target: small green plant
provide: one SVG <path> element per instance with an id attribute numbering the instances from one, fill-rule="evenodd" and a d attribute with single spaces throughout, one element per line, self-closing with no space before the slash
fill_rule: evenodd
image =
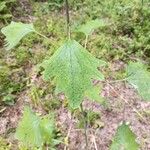
<path id="1" fill-rule="evenodd" d="M 23 116 L 19 124 L 15 135 L 18 140 L 21 141 L 21 144 L 30 149 L 39 148 L 43 148 L 46 146 L 51 146 L 52 149 L 55 145 L 57 140 L 55 140 L 55 129 L 54 122 L 52 116 L 47 116 L 41 117 L 35 114 L 29 107 L 25 107 L 24 111 Z"/>
<path id="2" fill-rule="evenodd" d="M 32 84 L 30 88 L 29 95 L 31 98 L 31 100 L 34 106 L 39 106 L 40 102 L 41 103 L 40 99 L 41 95 L 42 97 L 43 91 L 37 87 L 35 86 L 37 85 Z"/>
<path id="3" fill-rule="evenodd" d="M 43 79 L 52 81 L 53 80 L 56 86 L 55 93 L 64 93 L 68 100 L 69 107 L 73 109 L 80 109 L 83 114 L 84 120 L 85 133 L 86 145 L 86 149 L 88 149 L 87 132 L 86 133 L 87 123 L 87 115 L 83 108 L 82 103 L 85 97 L 88 97 L 92 99 L 101 103 L 103 102 L 102 98 L 98 97 L 99 93 L 99 89 L 93 86 L 92 80 L 95 79 L 102 81 L 106 80 L 104 76 L 100 71 L 101 67 L 105 66 L 107 63 L 94 57 L 88 50 L 86 50 L 88 42 L 88 37 L 92 34 L 95 29 L 105 27 L 109 25 L 105 20 L 98 20 L 98 19 L 90 21 L 85 24 L 78 27 L 74 32 L 81 32 L 85 34 L 85 43 L 83 47 L 78 41 L 71 38 L 70 25 L 70 20 L 68 6 L 68 1 L 66 0 L 67 39 L 65 41 L 51 57 L 43 61 L 44 62 L 38 65 L 43 68 Z M 26 108 L 24 113 L 23 120 L 21 121 L 17 130 L 16 137 L 21 141 L 28 146 L 42 147 L 44 143 L 49 143 L 53 128 L 50 126 L 49 120 L 42 119 L 31 112 L 30 108 Z M 127 67 L 127 78 L 122 80 L 127 81 L 136 88 L 139 93 L 144 100 L 150 101 L 150 77 L 149 72 L 145 69 L 144 65 L 139 62 L 131 62 Z M 17 46 L 21 39 L 25 36 L 30 33 L 35 33 L 47 39 L 49 39 L 40 33 L 34 28 L 33 24 L 28 24 L 13 22 L 11 24 L 5 27 L 1 31 L 6 37 L 5 41 L 7 41 L 5 45 L 7 50 L 9 50 Z M 113 150 L 117 150 L 123 147 L 126 150 L 133 146 L 133 150 L 137 150 L 138 146 L 135 141 L 135 137 L 127 125 L 123 124 L 118 130 L 116 137 L 110 149 Z M 35 131 L 32 134 L 31 130 Z"/>
<path id="4" fill-rule="evenodd" d="M 20 91 L 24 85 L 24 84 L 19 81 L 22 81 L 21 77 L 16 77 L 21 74 L 22 74 L 22 71 L 20 70 L 14 69 L 12 73 L 11 68 L 7 63 L 6 65 L 6 62 L 1 61 L 0 64 L 0 84 L 1 82 L 0 89 L 0 103 L 8 104 L 9 105 L 13 105 L 15 101 L 15 96 L 14 94 Z"/>
<path id="5" fill-rule="evenodd" d="M 102 128 L 104 125 L 104 124 L 101 120 L 100 122 L 101 114 L 94 112 L 89 110 L 87 113 L 87 118 L 86 119 L 88 127 L 100 128 L 98 127 Z M 79 119 L 79 124 L 77 126 L 80 128 L 84 128 L 84 119 Z M 81 113 L 77 115 L 79 117 L 77 118 L 82 118 L 82 114 Z"/>

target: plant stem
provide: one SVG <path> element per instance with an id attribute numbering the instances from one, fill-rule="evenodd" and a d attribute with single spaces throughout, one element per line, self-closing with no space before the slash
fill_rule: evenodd
<path id="1" fill-rule="evenodd" d="M 69 9 L 69 5 L 68 0 L 65 0 L 65 6 L 66 12 L 66 16 L 67 30 L 67 36 L 70 40 L 70 35 L 71 37 L 70 32 L 70 20 Z"/>
<path id="2" fill-rule="evenodd" d="M 84 47 L 86 49 L 88 41 L 88 35 L 86 35 L 86 37 Z"/>
<path id="3" fill-rule="evenodd" d="M 142 6 L 143 8 L 144 1 L 145 0 L 142 0 Z"/>
<path id="4" fill-rule="evenodd" d="M 80 106 L 83 117 L 84 121 L 84 133 L 86 145 L 86 150 L 88 150 L 88 144 L 87 131 L 87 115 L 85 111 L 83 109 L 82 103 Z"/>
<path id="5" fill-rule="evenodd" d="M 142 19 L 142 26 L 144 22 L 144 16 L 143 12 L 144 0 L 142 0 L 141 3 L 142 6 L 141 7 Z"/>
<path id="6" fill-rule="evenodd" d="M 46 38 L 44 39 L 49 39 L 49 38 L 42 34 L 36 31 L 34 32 L 39 35 L 41 35 L 39 36 Z"/>

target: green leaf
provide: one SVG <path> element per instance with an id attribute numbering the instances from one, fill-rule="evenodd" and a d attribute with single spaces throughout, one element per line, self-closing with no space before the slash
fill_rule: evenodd
<path id="1" fill-rule="evenodd" d="M 52 122 L 49 118 L 45 117 L 41 120 L 40 125 L 41 131 L 44 142 L 49 144 L 52 143 L 53 135 L 54 137 L 53 133 L 55 128 L 54 129 L 54 125 L 53 120 Z"/>
<path id="2" fill-rule="evenodd" d="M 127 73 L 129 77 L 127 79 L 128 82 L 135 87 L 142 98 L 147 101 L 150 101 L 150 72 L 147 71 L 147 69 L 142 63 L 138 62 L 134 63 L 135 62 L 131 62 L 131 64 L 130 62 L 127 68 Z"/>
<path id="3" fill-rule="evenodd" d="M 104 100 L 103 96 L 102 98 L 100 94 L 101 90 L 99 86 L 95 86 L 91 88 L 85 92 L 85 96 L 89 98 L 94 101 L 99 102 L 97 103 L 103 104 L 105 100 Z"/>
<path id="4" fill-rule="evenodd" d="M 92 86 L 92 78 L 96 78 L 103 81 L 104 77 L 96 68 L 105 64 L 104 62 L 99 60 L 94 57 L 87 51 L 77 42 L 73 40 L 69 40 L 65 43 L 64 43 L 50 59 L 45 61 L 40 65 L 45 69 L 43 73 L 44 77 L 44 79 L 48 80 L 53 77 L 55 77 L 56 81 L 56 87 L 57 91 L 60 91 L 65 93 L 69 100 L 69 103 L 72 108 L 78 108 L 81 103 L 83 99 L 85 91 L 91 88 Z"/>
<path id="5" fill-rule="evenodd" d="M 108 24 L 103 20 L 102 19 L 100 20 L 97 19 L 95 20 L 90 21 L 85 24 L 82 25 L 77 28 L 76 32 L 81 32 L 85 34 L 87 36 L 91 34 L 92 34 L 93 31 L 98 28 L 106 26 Z"/>
<path id="6" fill-rule="evenodd" d="M 11 22 L 11 24 L 3 28 L 2 28 L 1 32 L 6 36 L 5 41 L 6 41 L 6 45 L 5 45 L 7 50 L 9 50 L 16 46 L 22 38 L 26 35 L 31 32 L 35 32 L 35 30 L 33 26 L 33 24 L 24 24 L 20 22 L 19 23 L 13 22 Z"/>
<path id="7" fill-rule="evenodd" d="M 36 147 L 40 147 L 42 145 L 43 141 L 41 134 L 40 127 L 40 118 L 34 114 L 30 108 L 29 107 L 25 107 L 25 108 L 21 122 L 20 122 L 16 132 L 16 138 L 22 142 L 23 142 L 24 145 L 29 146 Z"/>
<path id="8" fill-rule="evenodd" d="M 25 146 L 34 148 L 38 147 L 42 147 L 43 144 L 46 143 L 52 144 L 54 136 L 53 131 L 54 133 L 54 125 L 53 120 L 51 120 L 47 117 L 46 116 L 41 119 L 41 118 L 34 113 L 33 112 L 29 107 L 25 107 L 22 120 L 20 122 L 16 132 L 16 138 L 24 144 Z"/>
<path id="9" fill-rule="evenodd" d="M 129 126 L 124 123 L 117 129 L 117 132 L 112 143 L 110 147 L 110 150 L 137 150 L 139 149 L 139 145 L 137 144 L 135 140 L 136 140 L 136 137 L 134 133 L 130 130 Z"/>

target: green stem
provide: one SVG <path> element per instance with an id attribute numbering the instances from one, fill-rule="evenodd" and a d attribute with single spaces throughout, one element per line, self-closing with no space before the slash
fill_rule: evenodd
<path id="1" fill-rule="evenodd" d="M 144 1 L 145 0 L 142 0 L 142 6 L 143 8 Z"/>
<path id="2" fill-rule="evenodd" d="M 141 7 L 142 19 L 142 26 L 144 22 L 144 16 L 143 12 L 144 0 L 141 1 L 142 5 Z"/>
<path id="3" fill-rule="evenodd" d="M 88 41 L 88 35 L 86 35 L 84 47 L 86 49 Z"/>
<path id="4" fill-rule="evenodd" d="M 36 31 L 35 32 L 35 33 L 46 39 L 50 39 L 49 38 L 42 34 Z"/>
<path id="5" fill-rule="evenodd" d="M 68 0 L 65 0 L 65 5 L 66 9 L 65 7 L 66 11 L 66 16 L 67 30 L 67 36 L 70 40 L 71 37 L 70 28 L 70 21 L 69 8 L 69 4 Z"/>
<path id="6" fill-rule="evenodd" d="M 86 150 L 88 150 L 88 144 L 87 131 L 87 115 L 85 111 L 83 109 L 82 103 L 80 106 L 83 117 L 84 121 L 84 133 L 86 145 Z"/>
<path id="7" fill-rule="evenodd" d="M 113 81 L 109 81 L 109 83 L 115 83 L 119 82 L 128 81 L 126 80 L 130 78 L 123 78 L 125 79 L 115 80 Z"/>

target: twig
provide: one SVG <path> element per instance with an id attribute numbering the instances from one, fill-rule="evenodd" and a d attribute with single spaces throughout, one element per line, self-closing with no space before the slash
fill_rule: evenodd
<path id="1" fill-rule="evenodd" d="M 66 138 L 68 141 L 69 136 L 71 132 L 72 126 L 70 126 L 70 127 L 67 134 Z M 67 150 L 67 146 L 69 145 L 65 145 L 64 150 Z"/>
<path id="2" fill-rule="evenodd" d="M 92 140 L 92 144 L 91 144 L 89 149 L 92 149 L 93 144 L 95 149 L 95 150 L 99 150 L 98 149 L 96 141 L 96 135 L 98 131 L 98 130 L 97 128 L 95 132 L 95 129 L 92 133 L 92 135 L 90 135 Z M 94 132 L 94 133 L 93 134 L 93 132 Z"/>
<path id="3" fill-rule="evenodd" d="M 96 145 L 96 140 L 94 135 L 92 135 L 92 141 L 94 145 L 95 149 L 96 150 L 98 150 L 97 143 Z"/>

